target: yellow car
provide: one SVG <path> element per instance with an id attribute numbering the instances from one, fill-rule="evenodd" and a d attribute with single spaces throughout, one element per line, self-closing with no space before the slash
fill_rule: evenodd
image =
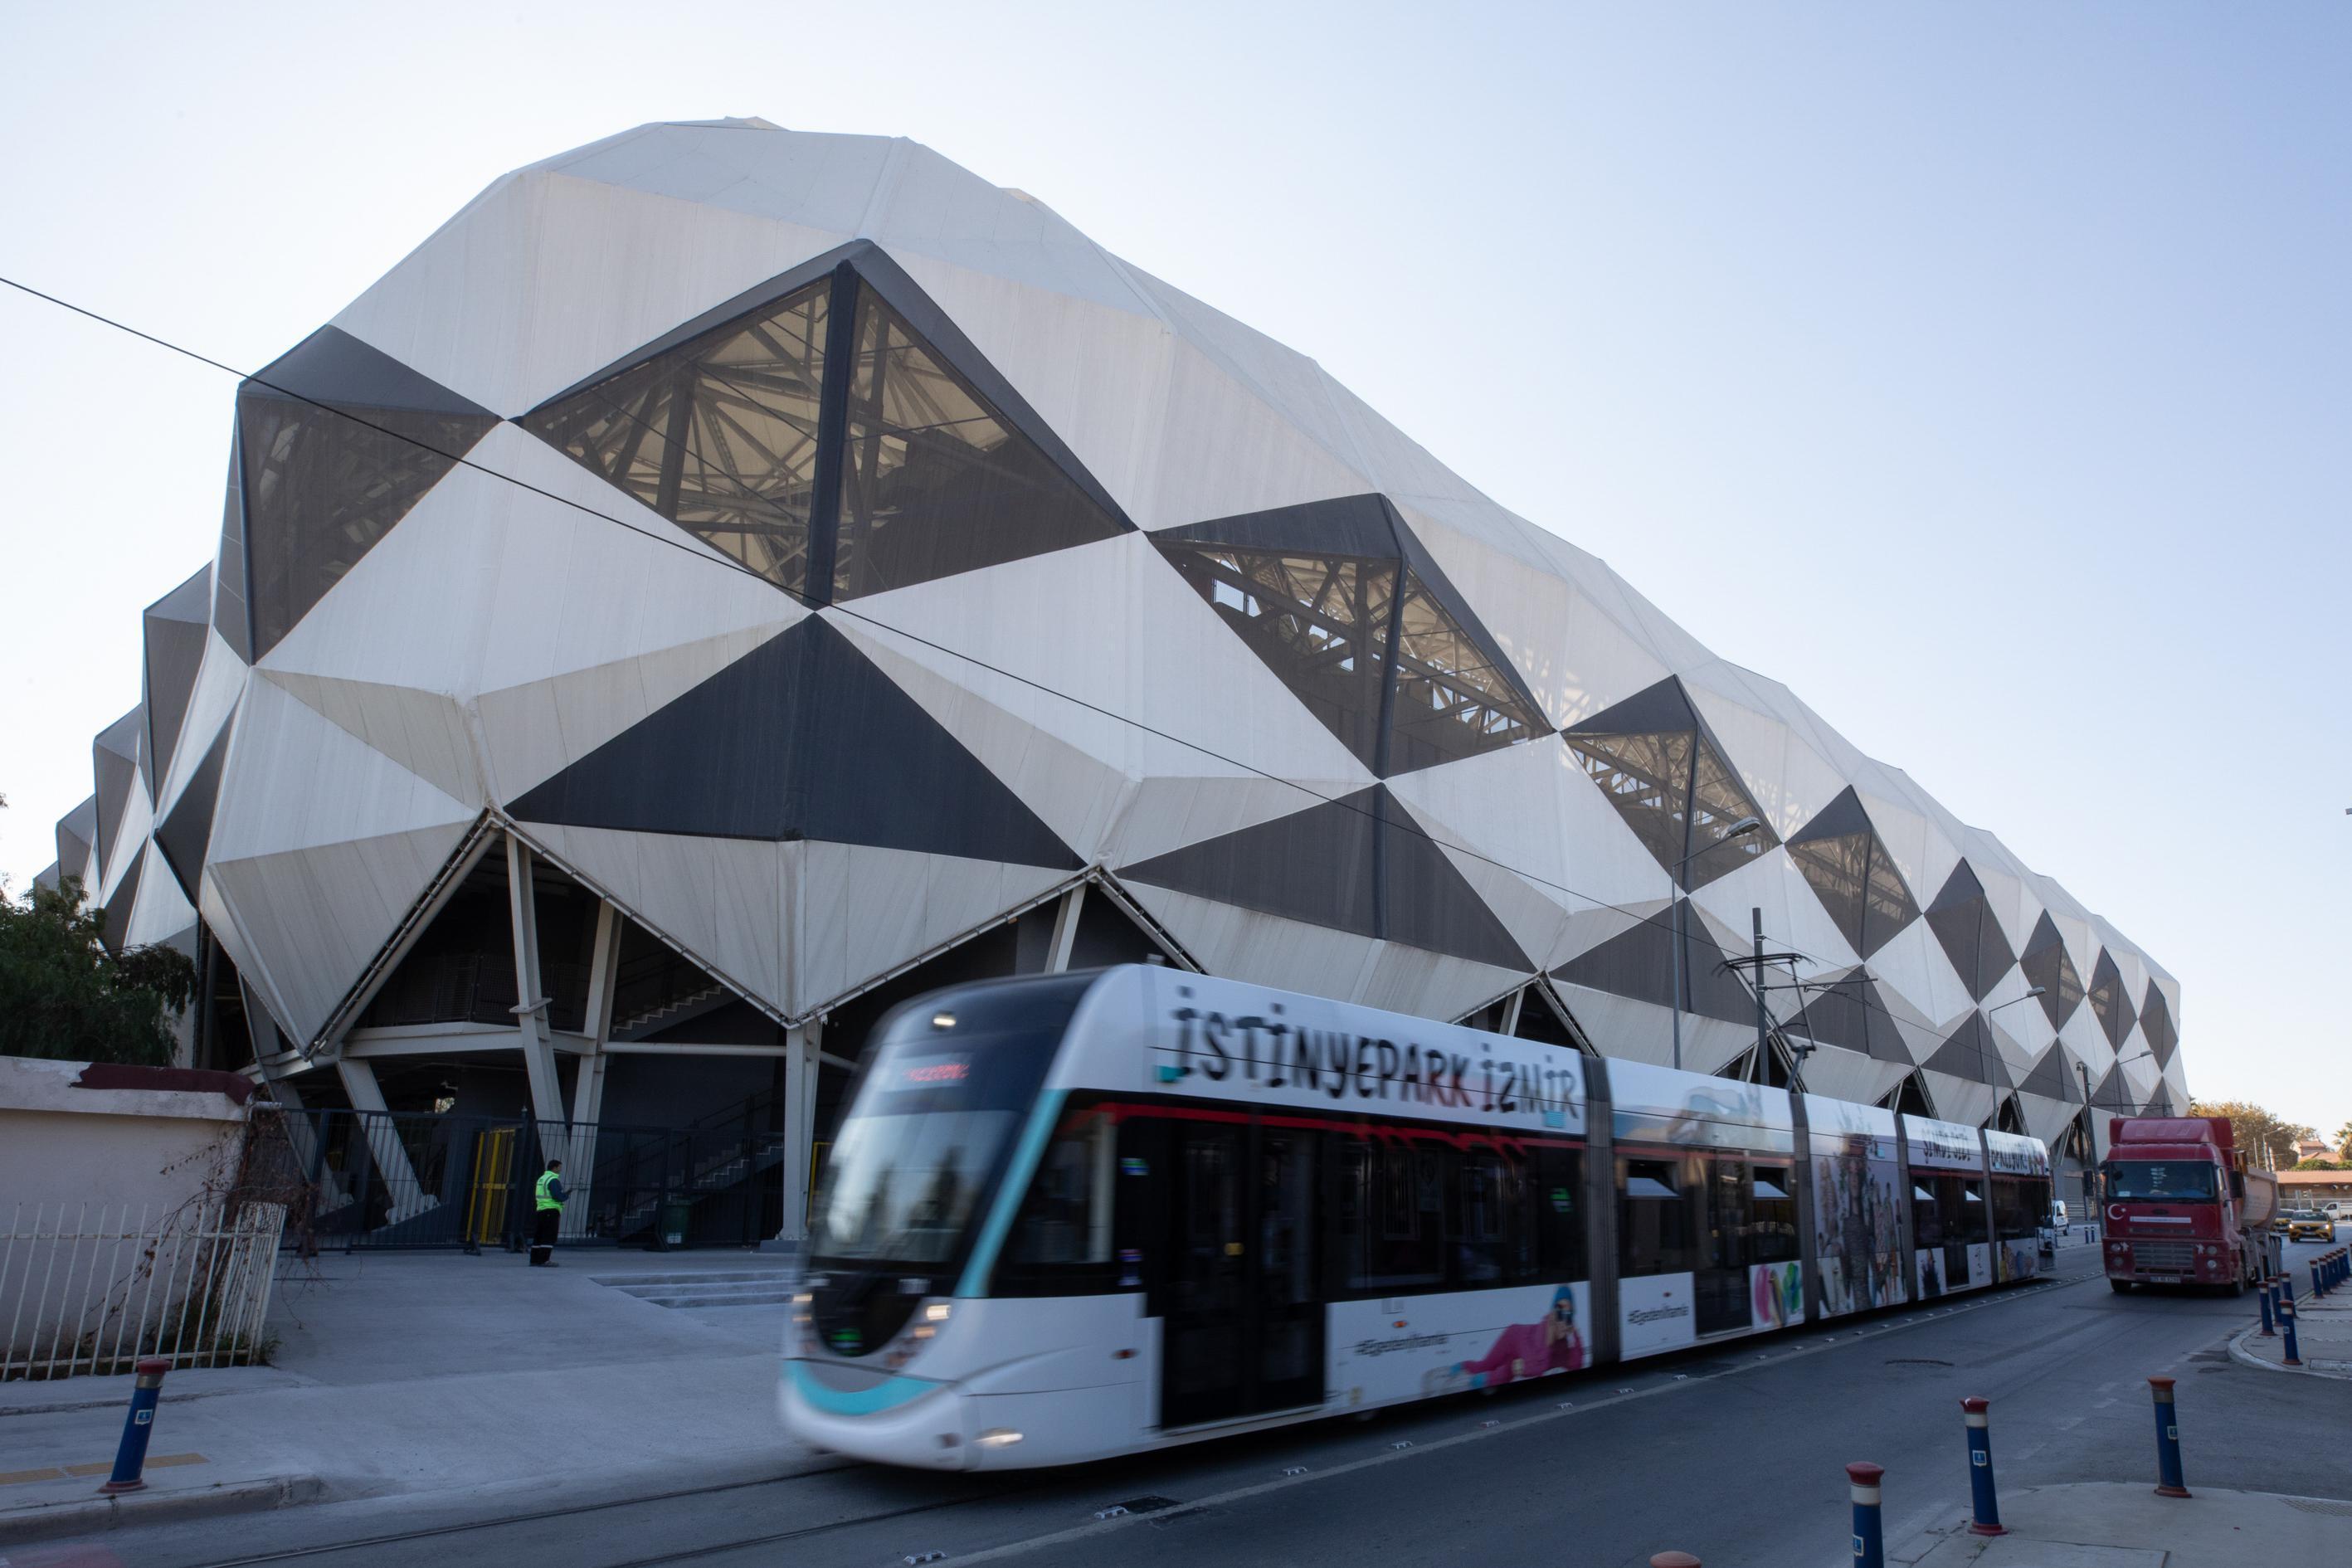
<path id="1" fill-rule="evenodd" d="M 2287 1238 L 2291 1241 L 2329 1242 L 2334 1239 L 2335 1226 L 2331 1217 L 2316 1210 L 2290 1211 L 2287 1216 Z"/>

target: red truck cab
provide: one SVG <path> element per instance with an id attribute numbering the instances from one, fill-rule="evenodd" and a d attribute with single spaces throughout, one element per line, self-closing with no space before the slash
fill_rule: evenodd
<path id="1" fill-rule="evenodd" d="M 2110 1152 L 2101 1167 L 2105 1227 L 2103 1260 L 2113 1289 L 2125 1292 L 2135 1284 L 2200 1284 L 2238 1292 L 2273 1271 L 2275 1245 L 2266 1228 L 2275 1204 L 2275 1186 L 2266 1174 L 2248 1172 L 2227 1118 L 2116 1118 L 2111 1121 Z"/>

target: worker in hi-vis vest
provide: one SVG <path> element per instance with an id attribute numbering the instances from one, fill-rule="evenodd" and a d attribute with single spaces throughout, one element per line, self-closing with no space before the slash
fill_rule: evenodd
<path id="1" fill-rule="evenodd" d="M 562 1206 L 569 1195 L 561 1179 L 562 1161 L 551 1158 L 538 1181 L 535 1191 L 535 1226 L 529 1261 L 532 1267 L 558 1267 L 551 1256 L 560 1227 Z"/>

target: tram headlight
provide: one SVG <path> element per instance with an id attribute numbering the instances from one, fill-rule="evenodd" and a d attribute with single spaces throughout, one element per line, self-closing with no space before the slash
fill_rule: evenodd
<path id="1" fill-rule="evenodd" d="M 977 1435 L 973 1440 L 977 1446 L 998 1448 L 1008 1447 L 1024 1441 L 1024 1436 L 1021 1432 L 1008 1428 L 998 1427 L 986 1430 Z"/>
<path id="2" fill-rule="evenodd" d="M 933 1324 L 944 1323 L 951 1315 L 951 1303 L 945 1301 L 934 1301 L 926 1306 L 924 1315 L 927 1321 Z"/>

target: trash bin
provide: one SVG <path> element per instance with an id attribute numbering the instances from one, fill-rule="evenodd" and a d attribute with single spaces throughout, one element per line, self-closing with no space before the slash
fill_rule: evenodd
<path id="1" fill-rule="evenodd" d="M 683 1198 L 667 1198 L 661 1205 L 659 1233 L 662 1245 L 665 1248 L 685 1246 L 690 1215 L 690 1202 Z"/>

